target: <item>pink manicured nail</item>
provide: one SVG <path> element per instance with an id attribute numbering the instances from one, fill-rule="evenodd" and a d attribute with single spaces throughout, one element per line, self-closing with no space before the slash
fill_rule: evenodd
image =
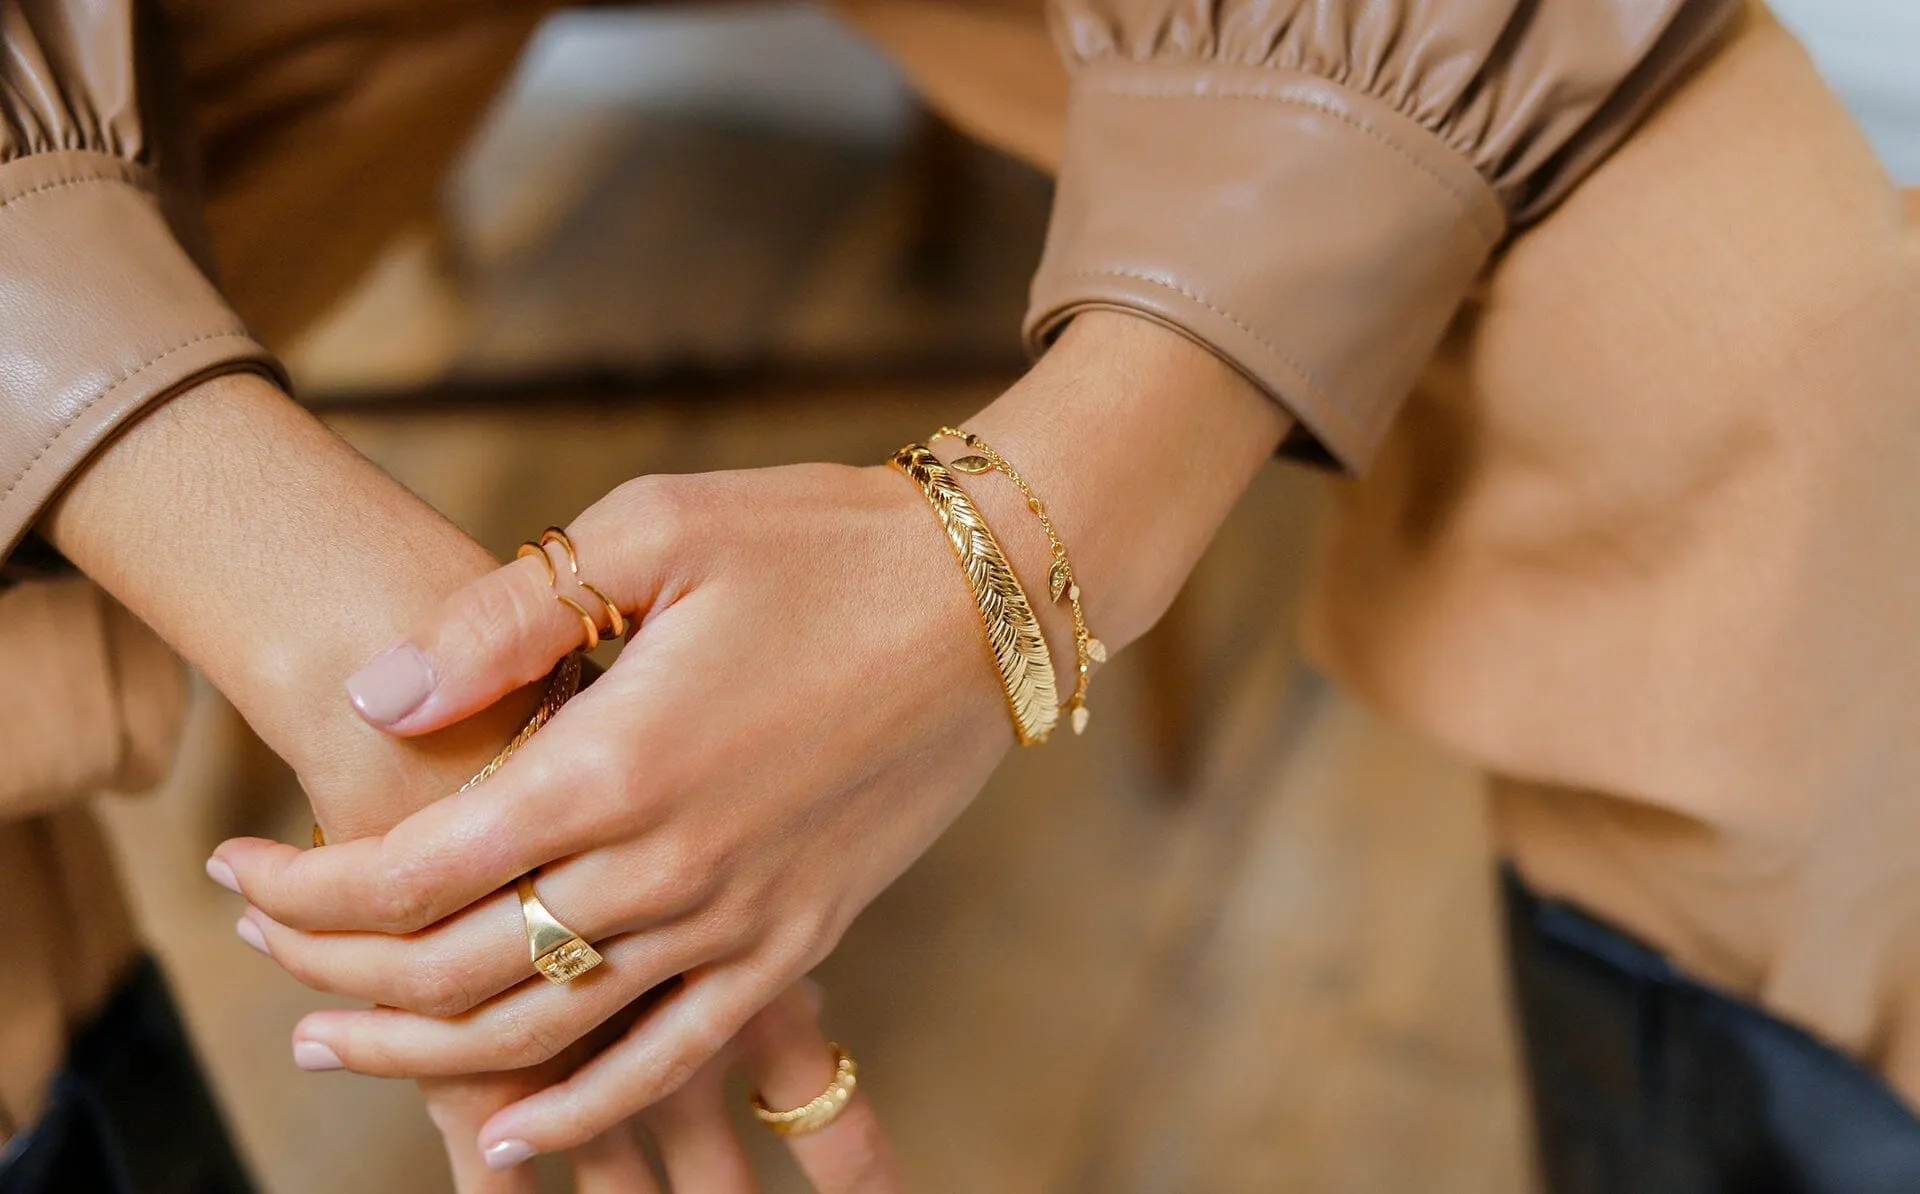
<path id="1" fill-rule="evenodd" d="M 236 894 L 242 894 L 234 872 L 228 864 L 217 858 L 209 858 L 205 865 L 206 874 L 218 885 Z"/>
<path id="2" fill-rule="evenodd" d="M 497 1171 L 509 1169 L 522 1163 L 534 1155 L 534 1148 L 525 1141 L 517 1139 L 505 1139 L 483 1150 L 483 1160 L 490 1169 Z"/>
<path id="3" fill-rule="evenodd" d="M 432 671 L 424 655 L 411 644 L 403 642 L 387 650 L 346 680 L 345 686 L 353 705 L 367 721 L 382 727 L 391 725 L 418 708 L 431 692 L 433 685 Z"/>
<path id="4" fill-rule="evenodd" d="M 243 916 L 236 922 L 235 929 L 237 936 L 249 946 L 262 954 L 271 956 L 262 931 L 250 918 Z"/>
<path id="5" fill-rule="evenodd" d="M 334 1070 L 343 1068 L 343 1064 L 335 1052 L 327 1046 L 317 1041 L 297 1041 L 293 1048 L 293 1057 L 296 1065 L 303 1070 L 312 1071 Z"/>

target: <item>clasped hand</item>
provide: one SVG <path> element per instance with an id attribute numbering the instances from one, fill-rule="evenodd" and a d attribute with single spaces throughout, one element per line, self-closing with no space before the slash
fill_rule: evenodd
<path id="1" fill-rule="evenodd" d="M 645 997 L 646 1009 L 574 1072 L 492 1113 L 477 1134 L 481 1151 L 546 1152 L 582 1145 L 687 1084 L 756 1015 L 832 949 L 854 916 L 918 856 L 977 793 L 1012 741 L 1003 699 L 977 640 L 976 614 L 937 525 L 914 487 L 889 469 L 802 465 L 745 472 L 640 478 L 612 492 L 569 527 L 585 575 L 636 623 L 618 661 L 486 782 L 427 807 L 383 835 L 305 851 L 256 838 L 227 841 L 215 852 L 249 902 L 246 917 L 278 963 L 308 986 L 377 1006 L 311 1013 L 295 1029 L 296 1055 L 370 1075 L 423 1078 L 524 1069 L 547 1062 Z M 378 661 L 361 712 L 382 731 L 411 737 L 448 725 L 543 677 L 582 637 L 578 617 L 555 600 L 545 568 L 529 557 L 470 583 Z M 533 974 L 513 882 L 536 867 L 542 902 L 604 954 L 606 964 L 564 987 Z"/>

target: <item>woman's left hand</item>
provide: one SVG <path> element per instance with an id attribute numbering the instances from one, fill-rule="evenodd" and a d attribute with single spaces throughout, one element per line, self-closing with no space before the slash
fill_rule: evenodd
<path id="1" fill-rule="evenodd" d="M 836 1078 L 836 1058 L 819 1029 L 820 994 L 811 980 L 794 985 L 754 1017 L 738 1037 L 674 1094 L 568 1153 L 575 1194 L 660 1194 L 664 1191 L 747 1194 L 759 1187 L 727 1106 L 725 1086 L 729 1070 L 740 1070 L 754 1091 L 778 1107 L 802 1106 Z M 558 1080 L 620 1026 L 618 1018 L 545 1065 L 511 1073 L 424 1081 L 429 1111 L 447 1146 L 456 1188 L 464 1194 L 534 1194 L 538 1184 L 530 1168 L 514 1168 L 521 1156 L 519 1141 L 503 1141 L 484 1157 L 472 1147 L 476 1131 L 493 1112 Z M 890 1145 L 866 1095 L 858 1087 L 829 1123 L 808 1133 L 784 1137 L 794 1159 L 817 1194 L 891 1194 L 901 1188 Z M 639 1141 L 640 1131 L 650 1138 L 666 1183 L 660 1183 Z"/>
<path id="2" fill-rule="evenodd" d="M 578 1146 L 684 1085 L 763 1007 L 832 949 L 854 916 L 907 867 L 975 796 L 1014 738 L 968 590 L 937 522 L 912 482 L 890 469 L 803 465 L 736 473 L 648 477 L 623 485 L 583 514 L 569 530 L 585 577 L 640 623 L 616 663 L 486 782 L 430 806 L 381 836 L 306 851 L 255 838 L 226 842 L 215 854 L 233 873 L 270 955 L 309 986 L 383 1006 L 311 1013 L 294 1032 L 301 1051 L 367 1074 L 417 1078 L 521 1069 L 547 1060 L 656 985 L 684 975 L 674 992 L 569 1079 L 493 1114 L 479 1136 L 483 1150 L 513 1139 L 541 1153 Z M 350 684 L 365 717 L 388 732 L 416 735 L 457 721 L 546 672 L 582 639 L 580 620 L 556 601 L 542 562 L 527 557 L 472 583 Z M 606 964 L 562 987 L 532 975 L 514 881 L 537 867 L 541 901 L 603 954 Z M 599 608 L 573 581 L 556 549 L 561 590 Z"/>

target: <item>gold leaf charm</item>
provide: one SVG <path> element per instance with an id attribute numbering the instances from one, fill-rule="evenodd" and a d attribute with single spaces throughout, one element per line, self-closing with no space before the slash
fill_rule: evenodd
<path id="1" fill-rule="evenodd" d="M 1108 652 L 1101 640 L 1090 637 L 1087 642 L 1087 652 L 1089 657 L 1096 662 L 1105 663 L 1108 658 Z"/>
<path id="2" fill-rule="evenodd" d="M 971 475 L 978 475 L 991 471 L 994 467 L 990 459 L 980 455 L 967 455 L 955 459 L 952 463 L 952 467 L 964 474 Z"/>
<path id="3" fill-rule="evenodd" d="M 1050 570 L 1050 594 L 1053 601 L 1058 602 L 1066 591 L 1070 582 L 1070 570 L 1065 560 L 1056 560 Z"/>
<path id="4" fill-rule="evenodd" d="M 1076 735 L 1083 734 L 1090 719 L 1090 714 L 1086 706 L 1081 705 L 1075 707 L 1071 712 L 1071 724 L 1073 731 Z"/>

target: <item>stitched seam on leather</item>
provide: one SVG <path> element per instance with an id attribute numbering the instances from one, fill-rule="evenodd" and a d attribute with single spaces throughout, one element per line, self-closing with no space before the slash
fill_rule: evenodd
<path id="1" fill-rule="evenodd" d="M 158 354 L 119 376 L 92 399 L 80 406 L 61 423 L 14 477 L 4 492 L 0 492 L 0 505 L 4 505 L 18 486 L 33 470 L 41 458 L 80 418 L 126 383 L 161 361 L 197 344 L 212 340 L 231 337 L 246 338 L 245 329 L 229 329 L 217 332 L 200 334 Z"/>
<path id="2" fill-rule="evenodd" d="M 1270 342 L 1258 332 L 1229 312 L 1197 293 L 1181 286 L 1143 273 L 1119 269 L 1076 270 L 1065 276 L 1076 278 L 1121 277 L 1161 287 L 1195 302 L 1241 331 L 1294 372 L 1312 391 L 1320 416 L 1356 438 L 1363 438 L 1361 431 L 1332 401 L 1329 388 L 1309 369 L 1294 357 Z"/>
<path id="3" fill-rule="evenodd" d="M 1332 105 L 1303 98 L 1259 91 L 1182 92 L 1164 89 L 1096 83 L 1088 86 L 1104 94 L 1133 99 L 1239 100 L 1256 100 L 1300 107 L 1331 117 L 1375 140 L 1406 161 L 1446 193 L 1491 247 L 1499 241 L 1503 232 L 1486 228 L 1470 196 L 1466 195 L 1451 181 L 1389 135 L 1363 120 Z"/>
<path id="4" fill-rule="evenodd" d="M 101 183 L 122 185 L 144 196 L 151 193 L 130 180 L 107 174 L 78 175 L 41 184 L 0 201 L 0 211 L 22 200 L 48 192 L 87 183 Z"/>

